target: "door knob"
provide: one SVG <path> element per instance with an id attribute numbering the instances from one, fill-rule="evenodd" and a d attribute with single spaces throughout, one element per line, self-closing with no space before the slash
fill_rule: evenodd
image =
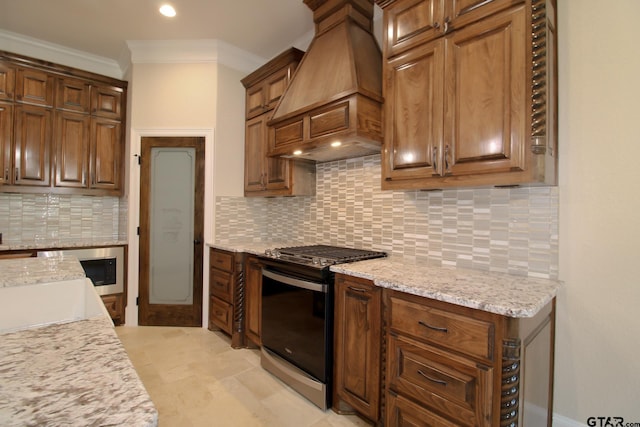
<path id="1" fill-rule="evenodd" d="M 195 239 L 194 242 L 195 245 L 197 245 L 201 243 L 201 241 L 199 239 Z"/>

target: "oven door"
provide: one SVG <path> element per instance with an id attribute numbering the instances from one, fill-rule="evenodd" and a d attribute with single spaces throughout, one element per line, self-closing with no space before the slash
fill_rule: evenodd
<path id="1" fill-rule="evenodd" d="M 317 283 L 285 275 L 265 268 L 262 274 L 262 346 L 324 383 L 328 382 L 330 374 L 330 334 L 331 316 L 327 309 L 331 307 L 329 287 L 326 283 Z"/>

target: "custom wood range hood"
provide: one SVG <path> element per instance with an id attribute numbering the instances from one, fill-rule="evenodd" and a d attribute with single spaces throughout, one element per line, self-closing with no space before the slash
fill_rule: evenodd
<path id="1" fill-rule="evenodd" d="M 275 156 L 327 161 L 361 156 L 380 152 L 382 137 L 381 121 L 382 101 L 382 57 L 380 49 L 372 33 L 373 0 L 303 0 L 313 12 L 316 33 L 308 49 L 277 106 L 269 123 L 269 156 Z"/>

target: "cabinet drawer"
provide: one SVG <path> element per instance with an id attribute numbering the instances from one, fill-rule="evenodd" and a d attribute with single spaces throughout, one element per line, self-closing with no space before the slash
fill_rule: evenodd
<path id="1" fill-rule="evenodd" d="M 213 324 L 230 335 L 232 333 L 233 315 L 232 317 L 233 307 L 229 304 L 213 296 L 210 297 L 209 316 L 210 330 Z"/>
<path id="2" fill-rule="evenodd" d="M 229 303 L 233 302 L 232 301 L 233 289 L 233 277 L 230 273 L 212 268 L 210 274 L 210 294 L 214 295 L 223 300 Z"/>
<path id="3" fill-rule="evenodd" d="M 390 327 L 396 331 L 420 339 L 463 353 L 491 360 L 494 356 L 493 345 L 495 330 L 494 325 L 490 322 L 475 319 L 435 308 L 419 303 L 400 298 L 392 295 L 389 300 L 391 314 Z"/>
<path id="4" fill-rule="evenodd" d="M 233 254 L 216 250 L 211 250 L 210 255 L 210 267 L 229 272 L 233 272 Z"/>
<path id="5" fill-rule="evenodd" d="M 487 419 L 490 412 L 492 377 L 493 368 L 480 365 L 473 361 L 395 334 L 390 334 L 388 344 L 389 355 L 388 362 L 388 388 L 396 391 L 452 417 L 464 425 L 484 425 L 483 420 Z"/>
<path id="6" fill-rule="evenodd" d="M 388 392 L 387 397 L 386 426 L 403 426 L 411 427 L 415 426 L 426 427 L 456 427 L 460 425 L 448 421 L 433 413 L 423 407 L 412 402 L 405 398 L 394 393 Z"/>

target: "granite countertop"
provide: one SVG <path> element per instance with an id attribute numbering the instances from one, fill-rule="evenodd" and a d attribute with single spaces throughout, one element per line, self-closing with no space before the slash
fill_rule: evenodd
<path id="1" fill-rule="evenodd" d="M 454 304 L 516 318 L 532 317 L 554 298 L 560 286 L 559 281 L 472 270 L 424 266 L 391 257 L 332 266 L 331 271 L 372 280 L 375 285 Z"/>
<path id="2" fill-rule="evenodd" d="M 135 371 L 108 318 L 96 318 L 3 334 L 0 339 L 0 425 L 8 427 L 13 426 L 57 425 L 72 426 L 157 426 L 158 418 L 157 411 Z"/>
<path id="3" fill-rule="evenodd" d="M 61 256 L 60 257 L 36 258 L 37 257 L 0 260 L 0 287 L 19 286 L 76 279 L 85 277 L 85 272 L 75 256 Z"/>
<path id="4" fill-rule="evenodd" d="M 516 318 L 532 317 L 556 296 L 561 283 L 556 280 L 542 279 L 481 271 L 419 265 L 412 260 L 407 260 L 397 257 L 383 258 L 331 266 L 331 271 L 371 280 L 375 285 L 454 304 Z M 281 242 L 277 243 L 271 242 L 258 243 L 254 242 L 238 243 L 209 243 L 210 247 L 237 252 L 245 252 L 259 255 L 264 253 L 264 249 L 299 245 L 301 243 Z"/>
<path id="5" fill-rule="evenodd" d="M 119 246 L 128 244 L 127 240 L 86 239 L 86 240 L 73 239 L 71 240 L 42 240 L 26 242 L 4 242 L 4 244 L 0 244 L 0 251 L 21 250 L 61 249 L 72 248 L 94 247 L 113 246 Z"/>

